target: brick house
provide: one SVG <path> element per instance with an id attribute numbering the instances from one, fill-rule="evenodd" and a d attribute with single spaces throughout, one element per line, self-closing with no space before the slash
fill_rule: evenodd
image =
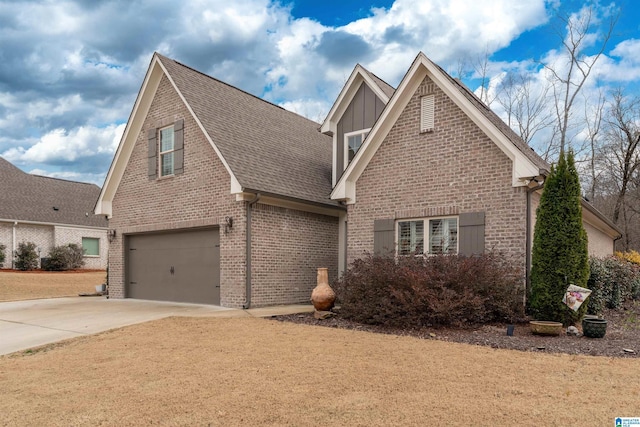
<path id="1" fill-rule="evenodd" d="M 492 247 L 518 255 L 526 268 L 539 187 L 549 166 L 541 159 L 469 91 L 420 53 L 396 90 L 357 64 L 322 126 L 165 57 L 155 53 L 96 206 L 96 213 L 110 216 L 110 228 L 116 232 L 110 246 L 110 296 L 219 304 L 230 308 L 307 302 L 315 283 L 316 267 L 327 267 L 334 278 L 365 251 L 475 253 Z M 619 230 L 586 203 L 583 210 L 592 253 L 611 253 Z"/>
<path id="2" fill-rule="evenodd" d="M 85 253 L 84 260 L 86 269 L 105 269 L 107 265 L 108 242 L 107 237 L 107 219 L 103 216 L 97 216 L 93 214 L 95 202 L 100 192 L 100 188 L 93 184 L 64 180 L 25 173 L 0 156 L 0 244 L 4 246 L 5 260 L 1 268 L 13 268 L 13 254 L 19 244 L 25 242 L 34 242 L 40 257 L 44 258 L 54 246 L 66 245 L 72 243 L 82 247 Z"/>

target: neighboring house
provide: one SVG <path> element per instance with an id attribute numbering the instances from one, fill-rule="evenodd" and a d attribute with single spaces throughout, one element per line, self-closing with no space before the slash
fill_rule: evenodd
<path id="1" fill-rule="evenodd" d="M 396 90 L 357 64 L 322 126 L 155 53 L 96 206 L 96 214 L 109 216 L 114 237 L 110 246 L 110 296 L 207 303 L 242 307 L 308 302 L 318 267 L 328 267 L 332 278 L 366 252 L 472 254 L 494 248 L 513 254 L 526 269 L 540 188 L 549 166 L 468 90 L 420 53 Z M 585 202 L 583 212 L 592 254 L 610 254 L 620 231 Z"/>
<path id="2" fill-rule="evenodd" d="M 21 242 L 35 242 L 40 259 L 45 258 L 53 247 L 72 243 L 81 246 L 85 253 L 85 269 L 103 269 L 107 267 L 108 252 L 107 229 L 108 224 L 105 216 L 97 216 L 92 213 L 101 188 L 93 184 L 70 181 L 29 174 L 22 171 L 4 159 L 0 157 L 0 244 L 5 245 L 5 261 L 2 268 L 13 268 L 13 253 Z"/>

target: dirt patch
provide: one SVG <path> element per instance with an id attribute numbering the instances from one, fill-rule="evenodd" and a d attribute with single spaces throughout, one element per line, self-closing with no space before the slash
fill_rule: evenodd
<path id="1" fill-rule="evenodd" d="M 546 353 L 561 353 L 581 355 L 640 358 L 640 302 L 628 304 L 620 310 L 608 310 L 603 314 L 608 323 L 605 338 L 593 339 L 582 336 L 571 336 L 564 334 L 557 336 L 540 336 L 532 334 L 528 323 L 515 324 L 513 336 L 507 336 L 507 324 L 486 325 L 475 328 L 441 328 L 403 329 L 366 325 L 344 319 L 338 316 L 323 320 L 315 320 L 312 313 L 282 316 L 277 316 L 278 320 L 311 325 L 356 330 L 437 340 L 485 346 L 495 348 Z"/>
<path id="2" fill-rule="evenodd" d="M 31 271 L 23 272 L 12 270 L 0 270 L 0 301 L 8 301 L 47 298 L 76 296 L 80 293 L 88 293 L 95 292 L 95 286 L 105 282 L 106 274 L 105 270 L 79 270 L 64 272 Z"/>
<path id="3" fill-rule="evenodd" d="M 527 353 L 439 341 L 334 328 L 325 328 L 259 319 L 170 318 L 142 324 L 0 358 L 0 425 L 199 425 L 203 426 L 256 425 L 300 426 L 321 424 L 362 426 L 419 425 L 610 425 L 617 415 L 637 416 L 640 396 L 640 371 L 637 360 L 612 358 Z"/>

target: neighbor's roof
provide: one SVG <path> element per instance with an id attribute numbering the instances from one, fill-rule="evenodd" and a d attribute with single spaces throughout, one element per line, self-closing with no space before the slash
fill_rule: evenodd
<path id="1" fill-rule="evenodd" d="M 330 199 L 331 187 L 332 138 L 318 132 L 319 124 L 259 98 L 156 53 L 167 72 L 232 171 L 244 191 L 255 191 L 333 206 L 339 205 Z"/>
<path id="2" fill-rule="evenodd" d="M 102 216 L 93 215 L 93 208 L 101 189 L 93 184 L 70 181 L 29 174 L 19 169 L 0 156 L 0 219 L 4 220 L 36 222 L 65 225 L 96 227 L 107 227 L 107 220 Z"/>

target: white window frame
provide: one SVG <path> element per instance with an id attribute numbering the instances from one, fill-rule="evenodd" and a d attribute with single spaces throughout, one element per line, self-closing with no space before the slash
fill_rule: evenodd
<path id="1" fill-rule="evenodd" d="M 350 132 L 344 134 L 344 152 L 343 171 L 347 167 L 350 162 L 349 159 L 349 137 L 357 136 L 358 135 L 362 135 L 362 142 L 358 148 L 358 152 L 362 145 L 371 129 L 371 128 L 364 129 Z M 357 155 L 357 150 L 356 153 Z"/>
<path id="2" fill-rule="evenodd" d="M 459 254 L 459 232 L 460 228 L 459 223 L 459 216 L 455 215 L 450 216 L 434 217 L 404 218 L 395 220 L 395 249 L 396 256 L 405 256 L 408 254 L 400 254 L 400 246 L 399 237 L 400 223 L 405 222 L 423 221 L 423 230 L 422 253 L 415 254 L 419 256 L 426 256 L 435 255 L 431 251 L 431 221 L 452 219 L 456 219 L 456 242 L 454 251 L 442 252 L 445 254 Z"/>
<path id="3" fill-rule="evenodd" d="M 90 257 L 96 258 L 101 256 L 100 253 L 101 253 L 100 248 L 101 244 L 101 240 L 99 237 L 95 237 L 83 236 L 81 239 L 81 246 L 83 250 L 83 257 L 87 257 L 92 258 Z M 82 244 L 84 239 L 87 239 L 96 240 L 98 245 L 97 244 L 98 253 L 96 254 L 86 254 L 85 252 L 84 245 Z"/>
<path id="4" fill-rule="evenodd" d="M 169 177 L 175 175 L 175 155 L 172 153 L 175 153 L 175 131 L 173 123 L 172 125 L 164 127 L 159 129 L 158 138 L 158 149 L 159 153 L 158 160 L 158 174 L 160 178 Z M 171 150 L 162 151 L 162 132 L 168 129 L 171 129 L 173 134 L 173 141 Z M 170 153 L 172 156 L 171 172 L 166 174 L 163 173 L 163 156 L 169 155 Z"/>
<path id="5" fill-rule="evenodd" d="M 421 97 L 420 131 L 421 133 L 434 131 L 435 123 L 435 99 L 434 95 L 426 95 Z"/>

